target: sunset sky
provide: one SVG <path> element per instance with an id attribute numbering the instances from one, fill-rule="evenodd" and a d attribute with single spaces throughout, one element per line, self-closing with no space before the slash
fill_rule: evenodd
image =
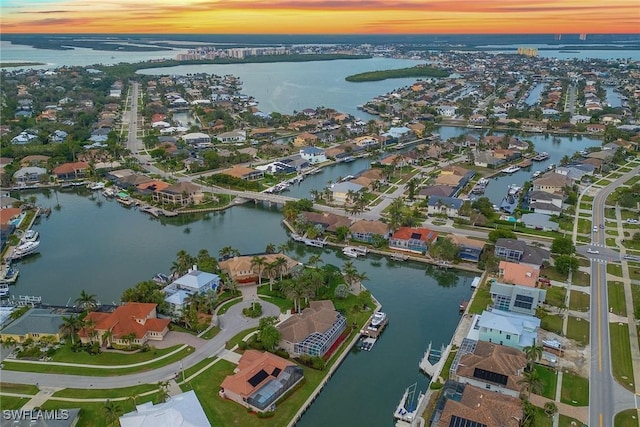
<path id="1" fill-rule="evenodd" d="M 329 34 L 404 33 L 408 34 L 463 33 L 588 33 L 593 34 L 636 33 L 640 31 L 640 0 L 377 0 L 0 0 L 0 30 L 5 33 L 170 33 Z"/>

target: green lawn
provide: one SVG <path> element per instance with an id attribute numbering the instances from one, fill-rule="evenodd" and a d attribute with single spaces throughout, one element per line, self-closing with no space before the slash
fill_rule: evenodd
<path id="1" fill-rule="evenodd" d="M 634 313 L 635 319 L 640 319 L 640 285 L 632 284 L 631 287 L 632 298 L 634 310 Z"/>
<path id="2" fill-rule="evenodd" d="M 567 337 L 576 341 L 585 347 L 589 342 L 589 321 L 578 318 L 569 315 L 567 325 Z"/>
<path id="3" fill-rule="evenodd" d="M 559 415 L 559 427 L 586 427 L 586 425 L 582 424 L 583 423 L 578 420 L 564 415 Z"/>
<path id="4" fill-rule="evenodd" d="M 284 399 L 276 403 L 277 407 L 274 417 L 266 419 L 260 419 L 254 414 L 248 413 L 246 408 L 232 401 L 223 399 L 218 395 L 219 385 L 227 375 L 233 374 L 235 365 L 225 360 L 221 360 L 191 382 L 182 386 L 183 391 L 191 389 L 195 390 L 206 414 L 212 425 L 229 427 L 234 426 L 249 427 L 258 426 L 262 427 L 285 426 L 310 395 L 324 376 L 325 372 L 317 371 L 304 367 L 305 382 Z"/>
<path id="5" fill-rule="evenodd" d="M 441 375 L 442 379 L 446 381 L 449 377 L 450 371 L 451 366 L 455 357 L 457 353 L 457 346 L 453 346 L 446 361 L 441 370 Z"/>
<path id="6" fill-rule="evenodd" d="M 207 358 L 203 360 L 202 360 L 191 367 L 185 370 L 184 374 L 185 378 L 188 378 L 197 372 L 211 363 L 216 359 L 214 358 Z"/>
<path id="7" fill-rule="evenodd" d="M 488 282 L 478 287 L 476 291 L 472 301 L 467 311 L 471 314 L 481 314 L 487 307 L 492 302 L 490 294 L 490 288 Z"/>
<path id="8" fill-rule="evenodd" d="M 607 247 L 610 247 L 617 248 L 616 238 L 605 238 L 605 243 Z"/>
<path id="9" fill-rule="evenodd" d="M 547 289 L 546 298 L 546 303 L 553 306 L 559 307 L 565 304 L 566 298 L 566 288 L 561 287 L 557 286 L 552 286 Z"/>
<path id="10" fill-rule="evenodd" d="M 638 421 L 638 413 L 636 409 L 629 409 L 616 414 L 614 418 L 614 427 L 639 427 L 640 425 Z"/>
<path id="11" fill-rule="evenodd" d="M 535 369 L 538 373 L 544 384 L 543 391 L 542 389 L 541 395 L 545 397 L 550 399 L 555 400 L 556 391 L 557 385 L 557 372 L 553 369 L 540 365 L 536 365 Z"/>
<path id="12" fill-rule="evenodd" d="M 226 349 L 231 349 L 241 341 L 243 341 L 244 337 L 246 336 L 257 329 L 257 327 L 253 328 L 251 328 L 241 332 L 237 334 L 226 342 Z"/>
<path id="13" fill-rule="evenodd" d="M 183 350 L 173 355 L 160 360 L 148 363 L 140 366 L 125 368 L 118 368 L 116 367 L 107 369 L 95 368 L 91 368 L 84 366 L 77 367 L 52 365 L 44 363 L 40 364 L 30 363 L 21 363 L 4 360 L 4 369 L 16 371 L 27 372 L 50 373 L 73 375 L 104 376 L 114 376 L 141 372 L 156 369 L 173 363 L 187 356 L 194 348 L 188 347 Z"/>
<path id="14" fill-rule="evenodd" d="M 216 336 L 221 330 L 219 327 L 215 326 L 213 326 L 204 333 L 205 334 L 200 335 L 200 338 L 209 340 Z"/>
<path id="15" fill-rule="evenodd" d="M 39 392 L 39 388 L 34 385 L 18 384 L 1 382 L 0 385 L 0 392 L 21 394 L 34 395 Z"/>
<path id="16" fill-rule="evenodd" d="M 611 281 L 608 284 L 608 300 L 609 306 L 612 310 L 612 313 L 623 316 L 627 315 L 626 309 L 626 305 L 624 289 L 623 282 Z"/>
<path id="17" fill-rule="evenodd" d="M 143 393 L 159 389 L 156 384 L 145 384 L 141 385 L 123 388 L 109 389 L 80 389 L 68 388 L 57 391 L 51 396 L 55 397 L 76 398 L 111 398 L 109 399 L 135 396 L 139 396 Z"/>
<path id="18" fill-rule="evenodd" d="M 640 281 L 640 267 L 636 264 L 628 264 L 628 270 L 630 279 L 633 280 Z"/>
<path id="19" fill-rule="evenodd" d="M 104 412 L 104 403 L 96 402 L 71 402 L 49 399 L 40 407 L 47 410 L 60 409 L 80 408 L 79 420 L 75 427 L 107 427 Z M 135 408 L 132 400 L 128 400 L 115 402 L 117 406 L 121 409 L 121 413 L 133 412 Z M 153 396 L 145 396 L 138 398 L 136 403 L 139 404 L 150 401 L 155 397 Z"/>
<path id="20" fill-rule="evenodd" d="M 556 271 L 554 267 L 547 267 L 542 270 L 541 276 L 549 278 L 551 280 L 559 281 L 562 282 L 566 282 L 568 277 L 568 274 L 562 274 Z"/>
<path id="21" fill-rule="evenodd" d="M 587 202 L 593 202 L 594 198 L 593 196 L 585 195 L 583 195 L 581 199 L 582 201 Z"/>
<path id="22" fill-rule="evenodd" d="M 625 185 L 631 186 L 640 180 L 640 176 L 634 176 L 625 182 Z"/>
<path id="23" fill-rule="evenodd" d="M 617 350 L 611 352 L 612 364 L 612 369 L 614 377 L 626 388 L 635 393 L 634 386 L 629 383 L 633 383 L 633 370 L 631 356 L 628 324 L 610 323 L 610 337 L 611 347 Z"/>
<path id="24" fill-rule="evenodd" d="M 574 406 L 588 406 L 589 402 L 589 380 L 585 378 L 568 372 L 563 374 L 561 396 L 561 402 Z"/>
<path id="25" fill-rule="evenodd" d="M 618 232 L 617 229 L 609 228 L 605 230 L 605 233 L 606 235 L 615 236 L 613 237 L 618 236 Z"/>
<path id="26" fill-rule="evenodd" d="M 592 210 L 593 207 L 591 203 L 580 202 L 579 207 L 582 210 Z M 581 226 L 579 223 L 579 230 Z"/>
<path id="27" fill-rule="evenodd" d="M 615 208 L 605 208 L 605 218 L 612 219 L 616 220 L 616 215 Z"/>
<path id="28" fill-rule="evenodd" d="M 577 230 L 579 234 L 580 233 L 586 234 L 591 232 L 591 220 L 580 218 L 578 218 L 578 226 Z M 587 208 L 591 210 L 591 207 Z M 582 203 L 581 206 L 582 208 Z"/>
<path id="29" fill-rule="evenodd" d="M 223 315 L 230 308 L 234 305 L 238 304 L 238 303 L 242 302 L 242 298 L 240 297 L 226 302 L 221 305 L 217 310 L 217 315 Z"/>
<path id="30" fill-rule="evenodd" d="M 541 319 L 541 328 L 548 331 L 560 334 L 562 333 L 562 326 L 563 322 L 562 318 L 558 315 L 547 315 Z"/>
<path id="31" fill-rule="evenodd" d="M 583 292 L 572 290 L 570 294 L 569 307 L 570 310 L 585 311 L 589 310 L 590 298 L 589 294 Z"/>
<path id="32" fill-rule="evenodd" d="M 577 235 L 576 240 L 577 243 L 590 243 L 591 241 L 591 237 L 589 236 L 585 236 Z"/>
<path id="33" fill-rule="evenodd" d="M 590 274 L 585 272 L 579 271 L 578 271 L 572 274 L 572 284 L 578 286 L 590 286 Z"/>
<path id="34" fill-rule="evenodd" d="M 55 362 L 63 362 L 94 365 L 126 365 L 148 361 L 160 357 L 178 349 L 182 345 L 178 345 L 163 349 L 155 349 L 145 352 L 139 352 L 126 354 L 120 353 L 105 352 L 95 355 L 91 355 L 85 351 L 77 352 L 71 351 L 70 343 L 67 343 L 58 350 L 51 359 Z"/>
<path id="35" fill-rule="evenodd" d="M 610 274 L 620 277 L 622 277 L 622 269 L 621 265 L 608 263 L 607 266 L 607 273 Z"/>
<path id="36" fill-rule="evenodd" d="M 3 396 L 0 396 L 1 408 L 3 410 L 15 410 L 20 409 L 24 405 L 31 399 L 25 398 L 9 396 Z"/>
<path id="37" fill-rule="evenodd" d="M 260 298 L 266 301 L 276 305 L 279 307 L 282 313 L 286 313 L 289 310 L 293 310 L 293 303 L 289 300 L 286 299 L 273 296 L 261 296 Z"/>
<path id="38" fill-rule="evenodd" d="M 608 185 L 613 181 L 606 179 L 601 179 L 594 184 L 603 187 Z"/>
<path id="39" fill-rule="evenodd" d="M 552 419 L 546 415 L 543 408 L 535 407 L 535 415 L 533 425 L 533 427 L 552 427 L 553 423 L 552 424 Z"/>

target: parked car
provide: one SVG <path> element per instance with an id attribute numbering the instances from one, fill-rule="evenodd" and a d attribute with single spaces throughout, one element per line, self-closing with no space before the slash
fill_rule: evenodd
<path id="1" fill-rule="evenodd" d="M 595 250 L 595 249 L 588 248 L 587 251 L 588 253 L 593 254 L 599 254 L 599 250 Z"/>

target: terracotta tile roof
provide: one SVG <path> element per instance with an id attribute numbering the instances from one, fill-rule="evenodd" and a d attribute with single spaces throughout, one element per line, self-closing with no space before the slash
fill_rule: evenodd
<path id="1" fill-rule="evenodd" d="M 249 397 L 253 392 L 261 387 L 266 382 L 276 377 L 289 366 L 295 366 L 295 364 L 285 359 L 268 352 L 262 352 L 255 350 L 246 350 L 240 359 L 235 374 L 227 376 L 221 384 L 222 389 L 229 391 L 244 397 Z M 254 386 L 249 382 L 261 371 L 265 371 L 268 375 L 259 383 Z"/>
<path id="2" fill-rule="evenodd" d="M 170 319 L 160 319 L 149 317 L 156 308 L 158 304 L 146 303 L 137 303 L 131 302 L 116 308 L 116 310 L 110 313 L 94 312 L 89 313 L 85 319 L 95 321 L 95 331 L 103 331 L 110 330 L 115 340 L 123 336 L 133 332 L 137 338 L 141 338 L 145 336 L 148 331 L 163 331 L 170 324 Z M 84 327 L 78 334 L 82 337 L 87 337 L 87 331 Z"/>
<path id="3" fill-rule="evenodd" d="M 239 165 L 234 165 L 232 168 L 226 169 L 219 173 L 224 174 L 232 176 L 237 178 L 241 178 L 257 171 L 254 169 Z"/>
<path id="4" fill-rule="evenodd" d="M 323 333 L 329 329 L 336 321 L 338 314 L 332 302 L 327 299 L 322 301 L 310 301 L 310 307 L 305 309 L 299 314 L 291 317 L 283 322 L 277 327 L 281 334 L 283 340 L 295 343 L 302 341 L 314 332 Z"/>
<path id="5" fill-rule="evenodd" d="M 520 391 L 521 387 L 518 383 L 522 378 L 522 373 L 527 364 L 527 360 L 524 354 L 520 350 L 510 347 L 498 345 L 483 341 L 478 341 L 476 348 L 474 353 L 466 354 L 462 356 L 456 374 L 461 377 L 470 378 L 474 378 L 474 373 L 476 368 L 486 371 L 495 373 L 507 376 L 507 384 L 503 387 L 513 390 Z"/>
<path id="6" fill-rule="evenodd" d="M 160 181 L 154 180 L 137 185 L 136 188 L 140 190 L 145 190 L 149 189 L 155 191 L 161 191 L 170 186 L 169 185 L 169 184 L 162 181 Z"/>
<path id="7" fill-rule="evenodd" d="M 65 163 L 53 169 L 53 173 L 57 175 L 66 174 L 76 173 L 78 171 L 82 171 L 89 167 L 89 164 L 85 162 L 74 162 L 70 163 Z"/>
<path id="8" fill-rule="evenodd" d="M 502 283 L 507 283 L 529 287 L 536 287 L 537 281 L 541 270 L 529 264 L 521 264 L 505 261 L 500 261 L 499 266 L 499 270 Z"/>
<path id="9" fill-rule="evenodd" d="M 326 230 L 334 232 L 338 227 L 343 226 L 349 227 L 351 224 L 351 220 L 347 217 L 326 212 L 322 213 L 310 212 L 302 212 L 307 221 L 313 224 L 321 224 Z"/>
<path id="10" fill-rule="evenodd" d="M 441 174 L 436 178 L 435 183 L 439 185 L 444 185 L 457 186 L 463 177 L 459 176 L 460 175 L 447 174 L 443 175 Z"/>
<path id="11" fill-rule="evenodd" d="M 388 225 L 379 221 L 367 220 L 360 220 L 351 225 L 350 230 L 353 233 L 366 233 L 377 234 L 385 236 L 388 232 Z"/>
<path id="12" fill-rule="evenodd" d="M 406 240 L 413 239 L 428 242 L 434 242 L 437 238 L 438 234 L 435 232 L 426 228 L 420 228 L 402 227 L 394 233 L 392 237 L 395 239 Z"/>
<path id="13" fill-rule="evenodd" d="M 5 209 L 0 209 L 0 224 L 6 224 L 14 218 L 21 214 L 22 213 L 22 209 L 18 208 L 3 208 Z"/>
<path id="14" fill-rule="evenodd" d="M 449 427 L 453 415 L 461 418 L 490 426 L 513 427 L 519 427 L 519 421 L 523 416 L 522 405 L 520 399 L 511 396 L 489 391 L 470 385 L 466 385 L 460 401 L 452 399 L 447 400 L 443 409 L 438 425 L 438 427 Z"/>
<path id="15" fill-rule="evenodd" d="M 455 244 L 459 246 L 471 247 L 476 248 L 484 248 L 485 242 L 480 240 L 472 239 L 465 236 L 455 234 L 451 234 L 446 236 Z"/>
<path id="16" fill-rule="evenodd" d="M 237 280 L 240 284 L 247 283 L 252 283 L 258 280 L 257 270 L 251 262 L 254 256 L 240 256 L 221 261 L 219 263 L 219 267 L 223 272 L 227 273 L 232 280 Z M 279 253 L 276 254 L 269 254 L 257 255 L 261 258 L 263 258 L 266 263 L 274 262 L 278 257 L 282 257 L 287 261 L 286 266 L 286 272 L 290 271 L 296 266 L 300 264 L 295 260 L 286 255 Z"/>

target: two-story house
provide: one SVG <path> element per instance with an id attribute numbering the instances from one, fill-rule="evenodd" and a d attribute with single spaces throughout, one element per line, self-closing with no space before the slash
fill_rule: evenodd
<path id="1" fill-rule="evenodd" d="M 438 234 L 431 230 L 424 228 L 400 227 L 389 239 L 389 247 L 392 249 L 422 254 L 426 253 L 428 246 L 435 242 L 437 239 Z"/>

